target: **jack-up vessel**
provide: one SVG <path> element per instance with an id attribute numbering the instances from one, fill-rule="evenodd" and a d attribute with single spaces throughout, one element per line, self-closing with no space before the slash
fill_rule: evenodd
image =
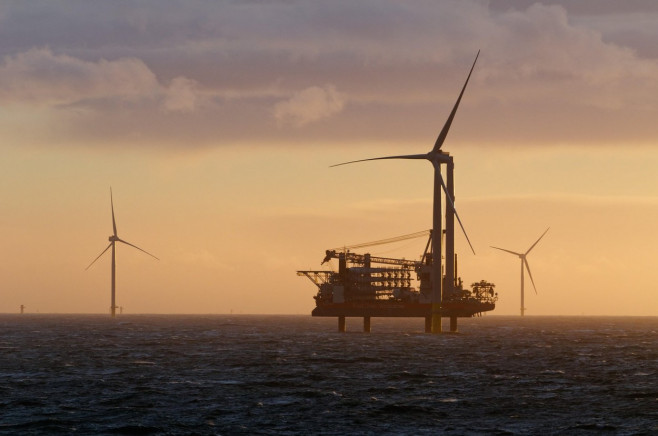
<path id="1" fill-rule="evenodd" d="M 421 154 L 378 157 L 342 163 L 335 166 L 374 160 L 397 159 L 429 160 L 434 167 L 433 225 L 425 252 L 420 261 L 411 261 L 373 257 L 368 254 L 360 255 L 345 250 L 341 252 L 334 250 L 327 251 L 325 262 L 332 258 L 337 258 L 339 262 L 338 272 L 330 271 L 297 271 L 298 275 L 304 275 L 313 281 L 318 288 L 313 316 L 338 316 L 339 331 L 345 331 L 345 317 L 364 317 L 364 331 L 370 331 L 370 317 L 424 317 L 426 332 L 438 333 L 442 331 L 441 317 L 450 318 L 450 332 L 457 332 L 457 317 L 470 317 L 494 309 L 497 296 L 494 291 L 494 285 L 485 281 L 474 283 L 471 290 L 465 290 L 456 273 L 456 258 L 454 244 L 454 231 L 456 218 L 473 253 L 475 252 L 455 208 L 454 179 L 454 164 L 452 155 L 441 150 L 479 55 L 479 50 L 458 98 L 431 151 Z M 417 275 L 420 282 L 420 290 L 414 290 L 409 284 L 412 271 Z M 445 271 L 442 264 L 443 239 L 445 233 Z M 446 199 L 445 216 L 442 216 L 442 198 L 444 194 Z M 443 164 L 446 168 L 447 183 L 443 180 L 442 171 Z M 373 263 L 385 265 L 373 267 Z"/>

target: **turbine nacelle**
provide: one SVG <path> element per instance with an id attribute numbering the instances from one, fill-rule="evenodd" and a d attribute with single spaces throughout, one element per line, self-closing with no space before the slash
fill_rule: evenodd
<path id="1" fill-rule="evenodd" d="M 441 150 L 433 150 L 429 152 L 428 151 L 426 159 L 441 164 L 448 164 L 450 163 L 452 158 L 448 152 L 445 152 Z"/>

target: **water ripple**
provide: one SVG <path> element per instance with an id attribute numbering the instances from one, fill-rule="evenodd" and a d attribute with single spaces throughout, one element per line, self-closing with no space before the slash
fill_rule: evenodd
<path id="1" fill-rule="evenodd" d="M 422 319 L 373 320 L 371 333 L 335 334 L 335 320 L 296 316 L 124 316 L 117 321 L 101 316 L 0 316 L 0 434 L 157 434 L 516 434 L 650 434 L 658 432 L 658 384 L 655 377 L 658 364 L 658 318 L 485 317 L 460 321 L 460 334 L 435 336 L 422 333 Z"/>

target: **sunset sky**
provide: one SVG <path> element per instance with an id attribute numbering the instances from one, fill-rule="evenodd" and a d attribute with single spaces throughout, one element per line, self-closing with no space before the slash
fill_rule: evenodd
<path id="1" fill-rule="evenodd" d="M 117 303 L 127 313 L 257 313 L 310 314 L 316 287 L 295 270 L 319 268 L 326 249 L 430 229 L 433 168 L 425 161 L 384 161 L 329 168 L 332 164 L 369 157 L 429 152 L 457 97 L 478 50 L 482 51 L 443 149 L 455 157 L 456 206 L 477 253 L 473 257 L 462 234 L 456 236 L 460 275 L 467 284 L 484 279 L 495 283 L 500 297 L 494 315 L 519 314 L 520 260 L 489 246 L 525 251 L 549 226 L 550 230 L 528 257 L 538 294 L 526 280 L 526 315 L 658 315 L 658 2 L 598 0 L 320 1 L 104 1 L 2 1 L 0 18 L 0 312 L 55 312 L 108 313 L 110 304 L 110 255 L 84 269 L 106 246 L 111 232 L 110 191 L 112 187 L 119 236 L 161 258 L 160 262 L 123 244 L 117 247 Z M 417 258 L 427 242 L 422 239 L 371 249 L 377 256 Z"/>

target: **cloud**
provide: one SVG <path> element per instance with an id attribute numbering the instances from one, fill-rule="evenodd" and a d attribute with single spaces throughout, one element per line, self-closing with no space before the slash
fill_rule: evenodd
<path id="1" fill-rule="evenodd" d="M 334 86 L 327 85 L 322 87 L 314 86 L 305 89 L 294 94 L 290 99 L 277 103 L 274 108 L 274 116 L 279 124 L 291 124 L 298 127 L 329 117 L 338 113 L 343 109 L 345 103 L 344 96 L 337 92 Z"/>
<path id="2" fill-rule="evenodd" d="M 133 58 L 122 58 L 112 61 L 101 59 L 95 62 L 87 61 L 67 55 L 55 54 L 48 48 L 41 48 L 6 57 L 0 65 L 0 97 L 5 105 L 14 104 L 25 106 L 60 106 L 92 104 L 101 100 L 117 101 L 150 102 L 161 105 L 166 112 L 191 112 L 196 108 L 200 100 L 197 83 L 193 80 L 180 76 L 172 79 L 168 87 L 161 86 L 155 75 L 143 61 Z"/>
<path id="3" fill-rule="evenodd" d="M 140 97 L 152 97 L 158 91 L 158 84 L 155 75 L 142 61 L 132 58 L 121 58 L 114 61 L 100 60 L 96 62 L 85 61 L 65 54 L 54 54 L 49 48 L 30 49 L 29 51 L 11 56 L 6 56 L 0 66 L 0 97 L 5 102 L 41 105 L 59 105 L 70 104 L 89 99 L 108 98 L 130 99 Z"/>
<path id="4" fill-rule="evenodd" d="M 170 86 L 166 91 L 166 95 L 164 103 L 164 110 L 172 112 L 191 112 L 195 110 L 199 101 L 199 95 L 197 92 L 198 83 L 184 77 L 177 77 L 172 80 Z"/>
<path id="5" fill-rule="evenodd" d="M 98 128 L 110 143 L 119 132 L 133 132 L 134 136 L 157 145 L 185 140 L 185 147 L 205 144 L 285 142 L 305 143 L 319 137 L 333 142 L 432 141 L 449 112 L 477 50 L 483 50 L 448 139 L 474 145 L 637 142 L 652 143 L 656 133 L 654 94 L 658 93 L 658 63 L 651 24 L 658 18 L 656 7 L 634 2 L 624 10 L 621 2 L 608 2 L 604 12 L 597 11 L 597 1 L 572 2 L 555 0 L 490 2 L 482 0 L 401 2 L 393 0 L 336 1 L 196 2 L 195 6 L 146 0 L 126 8 L 113 8 L 97 2 L 84 2 L 74 8 L 63 2 L 14 2 L 3 8 L 0 18 L 0 97 L 4 105 L 48 107 L 55 116 L 74 108 L 90 108 L 83 123 L 76 118 L 60 130 L 67 133 L 66 143 L 75 139 L 86 144 Z M 11 126 L 6 121 L 0 134 L 9 135 Z M 53 116 L 61 126 L 68 120 Z M 28 127 L 16 126 L 16 133 Z"/>

